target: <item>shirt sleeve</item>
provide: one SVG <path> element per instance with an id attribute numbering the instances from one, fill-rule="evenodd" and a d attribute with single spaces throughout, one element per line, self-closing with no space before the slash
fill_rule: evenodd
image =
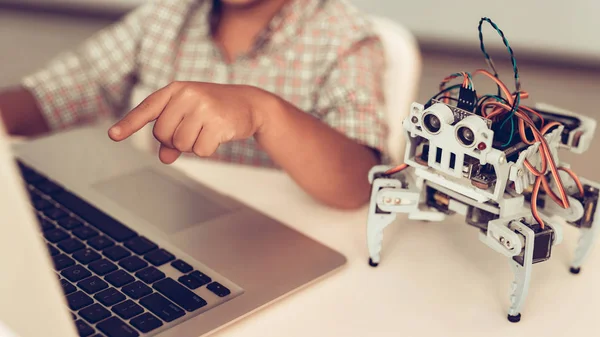
<path id="1" fill-rule="evenodd" d="M 24 78 L 21 84 L 33 94 L 51 130 L 66 128 L 84 122 L 88 122 L 101 115 L 120 113 L 120 109 L 124 108 L 128 94 L 134 82 L 137 54 L 143 34 L 145 18 L 152 5 L 148 4 L 135 9 L 120 21 L 100 31 L 73 50 L 60 54 L 52 60 L 42 69 Z"/>
<path id="2" fill-rule="evenodd" d="M 353 45 L 332 67 L 318 92 L 317 107 L 317 114 L 325 123 L 352 139 L 374 150 L 379 154 L 382 161 L 387 161 L 387 118 L 385 110 L 383 83 L 385 68 L 385 56 L 383 47 L 380 40 L 375 37 L 370 37 L 361 40 Z"/>

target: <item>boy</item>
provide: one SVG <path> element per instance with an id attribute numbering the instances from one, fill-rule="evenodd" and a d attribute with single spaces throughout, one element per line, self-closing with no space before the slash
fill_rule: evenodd
<path id="1" fill-rule="evenodd" d="M 146 98 L 108 131 L 110 138 L 117 142 L 129 137 L 148 123 L 154 122 L 153 135 L 160 142 L 159 157 L 163 163 L 172 163 L 183 153 L 246 164 L 283 168 L 307 193 L 325 204 L 345 210 L 360 207 L 368 201 L 370 189 L 367 179 L 368 170 L 385 158 L 386 123 L 383 108 L 382 77 L 385 65 L 382 46 L 365 18 L 342 0 L 155 0 L 131 12 L 121 21 L 101 31 L 76 50 L 58 57 L 46 68 L 24 80 L 21 88 L 0 94 L 0 110 L 7 129 L 11 134 L 30 135 L 72 127 L 102 115 L 117 114 L 127 111 L 134 92 L 141 90 Z"/>

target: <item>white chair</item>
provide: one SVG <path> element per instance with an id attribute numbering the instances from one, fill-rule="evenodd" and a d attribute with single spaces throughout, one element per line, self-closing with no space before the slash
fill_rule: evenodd
<path id="1" fill-rule="evenodd" d="M 398 164 L 403 162 L 405 145 L 404 134 L 402 127 L 402 121 L 409 113 L 410 106 L 416 98 L 420 81 L 422 67 L 421 54 L 416 40 L 411 32 L 401 25 L 389 19 L 377 16 L 371 16 L 372 22 L 383 43 L 386 52 L 387 70 L 385 76 L 385 95 L 389 129 L 388 146 L 392 164 Z"/>

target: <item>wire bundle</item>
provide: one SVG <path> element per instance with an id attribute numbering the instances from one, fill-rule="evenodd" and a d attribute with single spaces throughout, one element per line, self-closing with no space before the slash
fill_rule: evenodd
<path id="1" fill-rule="evenodd" d="M 502 131 L 506 124 L 510 122 L 510 130 L 508 139 L 501 147 L 510 146 L 514 140 L 514 136 L 518 135 L 523 143 L 531 145 L 539 142 L 540 167 L 531 164 L 529 160 L 525 160 L 525 167 L 535 177 L 531 197 L 531 210 L 533 216 L 543 229 L 545 224 L 538 212 L 538 199 L 541 188 L 555 202 L 563 208 L 569 208 L 570 204 L 564 185 L 559 174 L 561 170 L 567 173 L 574 181 L 581 195 L 584 194 L 583 186 L 575 173 L 567 168 L 557 166 L 549 146 L 544 136 L 553 129 L 562 125 L 554 121 L 547 123 L 540 113 L 529 107 L 521 104 L 521 100 L 529 97 L 528 93 L 521 90 L 521 84 L 516 59 L 508 41 L 503 32 L 491 19 L 485 17 L 480 20 L 478 27 L 481 50 L 489 67 L 492 72 L 482 69 L 477 70 L 472 74 L 465 72 L 453 73 L 442 80 L 439 87 L 440 91 L 429 100 L 426 105 L 430 105 L 434 99 L 447 104 L 451 101 L 459 102 L 455 91 L 466 90 L 474 90 L 473 77 L 480 75 L 495 82 L 498 89 L 497 94 L 475 95 L 476 99 L 474 113 L 491 120 L 493 128 L 498 131 Z M 492 58 L 486 50 L 483 38 L 482 27 L 485 22 L 490 24 L 500 36 L 509 53 L 514 75 L 515 92 L 511 93 L 505 84 L 500 80 Z M 403 164 L 384 172 L 388 175 L 403 171 L 409 165 Z M 446 87 L 451 81 L 462 77 L 462 83 Z M 549 174 L 554 181 L 558 194 L 551 188 L 548 176 Z"/>

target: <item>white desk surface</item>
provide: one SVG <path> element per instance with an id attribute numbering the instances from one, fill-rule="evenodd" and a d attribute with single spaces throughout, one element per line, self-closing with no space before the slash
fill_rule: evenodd
<path id="1" fill-rule="evenodd" d="M 366 208 L 349 212 L 333 210 L 316 203 L 297 187 L 291 179 L 281 172 L 197 160 L 184 159 L 175 164 L 196 179 L 226 194 L 231 195 L 344 254 L 348 259 L 348 264 L 338 272 L 215 333 L 217 337 L 241 336 L 248 337 L 342 336 L 346 337 L 411 336 L 504 336 L 598 336 L 598 314 L 600 307 L 600 292 L 594 287 L 600 284 L 600 250 L 594 251 L 578 276 L 568 273 L 568 264 L 574 250 L 578 234 L 575 228 L 565 228 L 564 242 L 555 248 L 551 260 L 535 265 L 531 286 L 520 323 L 514 324 L 507 321 L 508 293 L 512 275 L 507 260 L 478 241 L 476 229 L 467 225 L 457 216 L 443 223 L 428 223 L 407 221 L 402 216 L 385 231 L 382 261 L 378 268 L 369 267 L 366 246 Z"/>

